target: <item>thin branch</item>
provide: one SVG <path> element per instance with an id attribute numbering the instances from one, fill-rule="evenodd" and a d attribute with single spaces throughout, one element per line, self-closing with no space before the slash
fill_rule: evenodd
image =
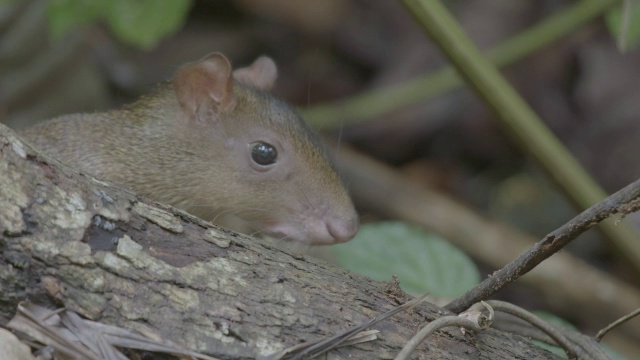
<path id="1" fill-rule="evenodd" d="M 602 338 L 610 331 L 616 327 L 631 319 L 636 316 L 640 315 L 640 308 L 639 308 L 634 311 L 620 318 L 607 326 L 598 332 L 595 338 L 597 341 L 601 341 Z"/>
<path id="2" fill-rule="evenodd" d="M 496 114 L 496 119 L 513 142 L 536 161 L 551 179 L 579 209 L 585 209 L 606 197 L 606 193 L 536 114 L 533 110 L 500 73 L 482 54 L 442 2 L 437 0 L 402 0 L 427 33 L 434 41 L 476 93 Z M 605 237 L 636 272 L 640 273 L 640 245 L 637 232 L 625 224 L 616 225 L 610 222 L 605 222 L 598 228 L 604 232 Z"/>
<path id="3" fill-rule="evenodd" d="M 290 355 L 289 359 L 293 360 L 310 359 L 320 355 L 342 345 L 346 342 L 354 340 L 354 337 L 367 328 L 375 324 L 392 316 L 401 311 L 411 309 L 421 303 L 427 298 L 428 294 L 423 294 L 372 319 L 362 324 L 355 326 L 350 329 L 320 341 L 315 341 L 302 344 L 307 346 L 297 345 L 275 354 L 262 358 L 264 360 L 275 360 L 284 358 Z"/>
<path id="4" fill-rule="evenodd" d="M 485 306 L 491 306 L 495 311 L 508 314 L 522 320 L 526 321 L 528 327 L 542 331 L 549 339 L 541 340 L 548 344 L 550 339 L 552 345 L 557 345 L 563 348 L 567 354 L 568 358 L 573 359 L 577 358 L 587 360 L 611 360 L 609 356 L 604 350 L 601 345 L 596 342 L 594 338 L 582 334 L 571 329 L 559 327 L 552 324 L 541 319 L 537 316 L 515 305 L 506 302 L 494 300 L 488 300 Z M 469 309 L 472 310 L 480 308 L 480 304 L 475 304 Z M 493 322 L 494 328 L 497 322 Z M 518 335 L 523 331 L 517 331 Z"/>
<path id="5" fill-rule="evenodd" d="M 452 66 L 446 66 L 436 71 L 420 75 L 396 85 L 365 91 L 345 99 L 341 99 L 334 102 L 317 105 L 303 110 L 304 117 L 313 127 L 325 129 L 336 129 L 351 124 L 363 122 L 389 113 L 403 107 L 426 101 L 459 88 L 464 84 L 461 78 Z M 486 52 L 487 56 L 496 67 L 504 67 L 519 61 L 547 46 L 562 39 L 596 19 L 619 2 L 619 0 L 581 0 L 547 17 L 539 23 L 508 39 Z"/>
<path id="6" fill-rule="evenodd" d="M 555 343 L 564 349 L 569 359 L 577 359 L 576 351 L 573 344 L 559 331 L 553 326 L 544 321 L 535 315 L 515 305 L 501 301 L 492 300 L 486 302 L 495 310 L 510 314 L 528 322 L 530 324 L 541 330 L 547 335 L 554 340 Z"/>
<path id="7" fill-rule="evenodd" d="M 486 299 L 510 283 L 516 280 L 565 246 L 571 241 L 587 230 L 603 220 L 614 214 L 620 213 L 624 215 L 636 211 L 640 208 L 640 179 L 639 179 L 583 212 L 561 227 L 548 235 L 526 252 L 460 297 L 448 304 L 446 308 L 457 313 L 469 307 L 480 300 Z"/>
<path id="8" fill-rule="evenodd" d="M 443 328 L 454 326 L 467 328 L 477 332 L 481 330 L 480 326 L 474 321 L 457 316 L 444 316 L 431 322 L 425 326 L 413 337 L 407 343 L 400 352 L 393 360 L 404 360 L 409 359 L 410 355 L 417 347 L 423 341 L 434 332 Z"/>

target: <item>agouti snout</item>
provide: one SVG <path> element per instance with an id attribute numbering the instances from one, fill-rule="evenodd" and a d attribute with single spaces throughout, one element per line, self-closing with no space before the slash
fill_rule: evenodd
<path id="1" fill-rule="evenodd" d="M 272 60 L 261 56 L 251 66 L 233 71 L 227 58 L 217 52 L 199 61 L 185 65 L 176 74 L 172 82 L 159 85 L 156 92 L 122 109 L 104 113 L 70 115 L 57 118 L 23 131 L 24 137 L 39 149 L 78 169 L 125 186 L 154 200 L 176 206 L 202 218 L 237 230 L 267 234 L 273 237 L 313 244 L 329 244 L 347 241 L 355 235 L 358 227 L 358 218 L 348 193 L 325 155 L 322 145 L 297 113 L 287 105 L 266 93 L 276 81 L 277 69 Z"/>

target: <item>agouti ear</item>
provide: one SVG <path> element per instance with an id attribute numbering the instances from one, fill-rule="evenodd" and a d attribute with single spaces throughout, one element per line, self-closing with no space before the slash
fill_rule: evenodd
<path id="1" fill-rule="evenodd" d="M 219 53 L 212 53 L 201 60 L 184 66 L 178 71 L 174 77 L 173 82 L 174 89 L 181 107 L 192 119 L 202 121 L 206 111 L 212 106 L 218 112 L 231 111 L 235 105 L 235 99 L 233 96 L 233 81 L 231 65 L 228 59 L 223 55 Z"/>
<path id="2" fill-rule="evenodd" d="M 253 62 L 250 66 L 238 69 L 233 72 L 235 79 L 248 85 L 254 86 L 262 90 L 270 90 L 275 83 L 277 76 L 277 68 L 273 60 L 266 56 L 261 56 Z"/>

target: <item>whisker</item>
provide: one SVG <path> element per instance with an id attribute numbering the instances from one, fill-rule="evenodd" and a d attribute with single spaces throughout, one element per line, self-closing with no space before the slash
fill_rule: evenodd
<path id="1" fill-rule="evenodd" d="M 336 147 L 335 156 L 338 156 L 340 152 L 341 143 L 343 134 L 344 127 L 344 123 L 341 123 L 339 131 L 338 136 Z"/>
<path id="2" fill-rule="evenodd" d="M 297 192 L 304 198 L 307 207 L 312 208 L 313 206 L 313 204 L 307 195 L 307 194 L 302 188 L 299 184 L 296 183 L 295 185 Z"/>
<path id="3" fill-rule="evenodd" d="M 221 215 L 227 214 L 231 212 L 230 208 L 229 210 L 225 211 L 222 211 L 216 214 L 212 220 L 211 218 L 211 222 L 213 223 L 217 223 L 216 222 Z"/>
<path id="4" fill-rule="evenodd" d="M 238 212 L 254 211 L 259 212 L 265 212 L 269 209 L 266 207 L 242 207 L 238 208 L 232 209 Z M 200 208 L 204 207 L 207 208 L 207 207 L 215 209 L 218 208 L 216 205 L 201 204 L 195 204 L 193 205 L 189 205 L 190 208 Z"/>
<path id="5" fill-rule="evenodd" d="M 257 230 L 253 232 L 250 234 L 248 235 L 255 237 L 257 236 L 255 235 L 260 235 L 266 233 L 268 229 L 264 228 L 260 230 Z"/>

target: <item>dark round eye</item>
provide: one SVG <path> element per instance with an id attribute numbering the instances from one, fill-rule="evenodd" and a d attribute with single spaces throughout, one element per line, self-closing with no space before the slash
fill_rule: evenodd
<path id="1" fill-rule="evenodd" d="M 277 151 L 275 147 L 267 143 L 258 141 L 251 144 L 251 156 L 254 162 L 260 165 L 265 166 L 270 165 L 275 163 L 277 158 Z"/>

